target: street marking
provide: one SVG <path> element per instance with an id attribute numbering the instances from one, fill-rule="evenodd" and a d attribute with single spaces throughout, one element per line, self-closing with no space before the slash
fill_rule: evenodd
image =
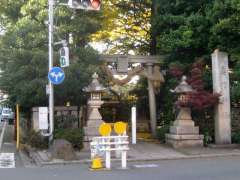
<path id="1" fill-rule="evenodd" d="M 156 164 L 140 164 L 138 165 L 133 165 L 134 167 L 139 168 L 155 168 L 160 166 Z"/>
<path id="2" fill-rule="evenodd" d="M 14 153 L 0 153 L 0 168 L 15 168 L 15 162 Z"/>

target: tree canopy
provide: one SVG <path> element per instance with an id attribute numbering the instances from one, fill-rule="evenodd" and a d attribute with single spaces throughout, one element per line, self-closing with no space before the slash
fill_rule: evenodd
<path id="1" fill-rule="evenodd" d="M 48 16 L 47 7 L 48 7 L 47 0 L 33 0 L 21 1 L 1 0 L 0 7 L 1 26 L 4 30 L 4 34 L 0 38 L 0 65 L 2 70 L 0 80 L 0 89 L 9 95 L 9 104 L 20 103 L 23 109 L 27 109 L 34 106 L 47 105 L 47 98 L 46 91 L 48 67 L 48 37 L 47 20 Z M 65 39 L 69 42 L 70 52 L 70 58 L 71 64 L 69 68 L 65 69 L 66 77 L 65 82 L 61 85 L 55 87 L 55 105 L 63 105 L 68 101 L 72 104 L 79 104 L 83 103 L 84 97 L 82 94 L 82 89 L 89 81 L 93 72 L 97 70 L 96 66 L 97 62 L 97 52 L 91 48 L 88 44 L 91 34 L 96 32 L 102 25 L 98 23 L 102 16 L 101 12 L 88 12 L 81 10 L 75 12 L 63 6 L 57 6 L 55 9 L 54 34 L 55 42 Z M 54 65 L 59 65 L 59 57 L 58 52 L 59 46 L 55 46 Z"/>
<path id="2" fill-rule="evenodd" d="M 107 0 L 102 2 L 101 11 L 73 10 L 59 4 L 55 5 L 54 37 L 55 41 L 65 39 L 69 42 L 71 63 L 69 68 L 65 70 L 67 75 L 64 84 L 56 87 L 55 95 L 57 104 L 62 104 L 68 100 L 74 103 L 81 103 L 84 98 L 81 89 L 88 83 L 92 72 L 98 70 L 97 66 L 97 52 L 90 47 L 89 42 L 100 42 L 104 44 L 108 47 L 105 53 L 136 54 L 168 54 L 169 58 L 164 61 L 166 68 L 173 62 L 185 65 L 193 63 L 196 57 L 205 57 L 206 64 L 210 65 L 210 54 L 217 48 L 230 54 L 230 65 L 234 72 L 232 77 L 237 85 L 240 80 L 238 74 L 240 55 L 240 26 L 239 22 L 240 16 L 240 0 L 175 0 L 171 1 L 165 0 Z M 47 83 L 48 61 L 47 52 L 48 37 L 47 28 L 48 8 L 47 0 L 24 0 L 19 1 L 7 0 L 0 0 L 0 30 L 4 32 L 0 37 L 0 67 L 2 71 L 0 79 L 0 89 L 9 95 L 9 99 L 12 104 L 18 102 L 27 107 L 40 104 L 46 104 L 47 97 L 45 91 L 45 86 Z M 55 46 L 54 65 L 58 65 L 58 52 L 59 46 Z M 66 3 L 66 0 L 62 0 L 58 3 Z"/>
<path id="3" fill-rule="evenodd" d="M 157 38 L 157 45 L 158 53 L 164 52 L 165 53 L 169 53 L 174 56 L 175 60 L 178 60 L 188 62 L 192 62 L 195 57 L 204 56 L 209 56 L 217 47 L 221 50 L 226 51 L 230 54 L 232 60 L 240 60 L 239 52 L 240 28 L 239 21 L 240 13 L 239 8 L 240 2 L 237 0 L 213 0 L 215 1 L 204 0 L 196 1 L 178 0 L 172 1 L 160 0 L 156 2 L 157 12 L 152 24 L 153 33 Z"/>

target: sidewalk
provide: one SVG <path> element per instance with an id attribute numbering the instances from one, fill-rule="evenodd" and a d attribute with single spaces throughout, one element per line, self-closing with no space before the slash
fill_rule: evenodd
<path id="1" fill-rule="evenodd" d="M 178 149 L 174 149 L 164 144 L 160 144 L 155 142 L 145 142 L 141 141 L 134 145 L 130 145 L 130 149 L 128 152 L 128 161 L 145 161 L 168 160 L 180 159 L 201 158 L 216 157 L 229 156 L 240 156 L 240 147 L 220 148 L 200 147 L 190 148 Z M 50 153 L 46 151 L 30 151 L 28 152 L 30 157 L 34 160 L 37 165 L 42 166 L 47 165 L 70 164 L 75 164 L 90 163 L 90 151 L 85 151 L 77 152 L 77 160 L 71 161 L 65 161 L 61 159 L 51 159 Z M 113 158 L 113 161 L 120 161 L 120 159 Z"/>

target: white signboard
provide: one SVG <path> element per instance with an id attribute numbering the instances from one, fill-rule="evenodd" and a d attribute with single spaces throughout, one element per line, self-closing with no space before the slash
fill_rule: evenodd
<path id="1" fill-rule="evenodd" d="M 42 130 L 47 130 L 48 128 L 48 107 L 39 107 L 39 113 L 38 111 L 39 117 L 38 115 L 39 119 L 39 129 Z"/>

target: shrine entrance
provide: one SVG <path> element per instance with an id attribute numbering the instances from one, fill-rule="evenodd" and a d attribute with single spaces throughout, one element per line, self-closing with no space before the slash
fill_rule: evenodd
<path id="1" fill-rule="evenodd" d="M 161 74 L 159 64 L 166 58 L 163 56 L 143 56 L 123 55 L 103 55 L 99 57 L 101 61 L 105 62 L 104 71 L 107 75 L 109 81 L 113 84 L 117 85 L 122 86 L 126 84 L 131 81 L 134 76 L 139 75 L 146 77 L 148 81 L 148 96 L 149 106 L 150 122 L 150 126 L 151 132 L 153 137 L 156 137 L 157 120 L 156 109 L 156 100 L 155 95 L 160 90 L 160 86 L 164 81 L 163 75 Z M 123 75 L 127 76 L 122 79 L 115 78 L 115 75 Z M 137 64 L 137 66 L 132 66 Z M 138 119 L 137 122 L 138 124 Z"/>

